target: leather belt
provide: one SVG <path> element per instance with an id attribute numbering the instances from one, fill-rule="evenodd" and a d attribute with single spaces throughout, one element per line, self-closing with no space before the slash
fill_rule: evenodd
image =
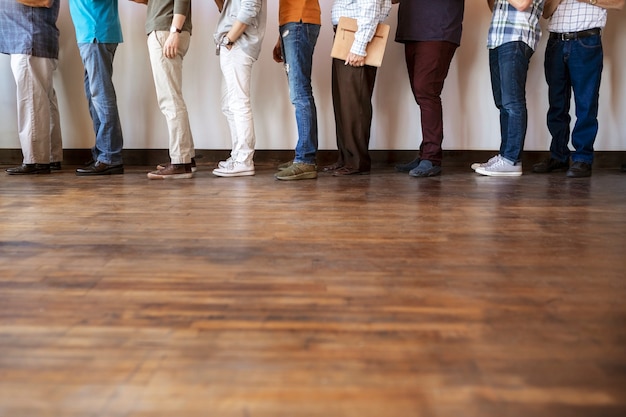
<path id="1" fill-rule="evenodd" d="M 599 28 L 590 29 L 576 32 L 567 32 L 563 33 L 551 32 L 549 36 L 551 40 L 555 39 L 563 41 L 576 40 L 582 38 L 593 36 L 601 34 L 601 29 Z"/>

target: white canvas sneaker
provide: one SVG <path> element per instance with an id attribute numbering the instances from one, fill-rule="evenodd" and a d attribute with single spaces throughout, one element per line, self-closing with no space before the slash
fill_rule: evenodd
<path id="1" fill-rule="evenodd" d="M 219 161 L 218 164 L 218 168 L 226 168 L 228 165 L 229 164 L 233 162 L 232 157 L 230 157 L 224 161 Z"/>
<path id="2" fill-rule="evenodd" d="M 487 162 L 483 163 L 474 163 L 471 165 L 471 169 L 475 171 L 477 168 L 481 167 L 485 167 L 490 165 L 494 163 L 499 159 L 500 155 L 495 155 L 494 157 L 490 158 Z"/>
<path id="3" fill-rule="evenodd" d="M 234 161 L 230 160 L 224 167 L 219 167 L 213 170 L 213 174 L 217 176 L 224 177 L 249 176 L 255 175 L 255 169 L 253 163 L 248 164 Z"/>
<path id="4" fill-rule="evenodd" d="M 487 166 L 480 166 L 476 168 L 475 172 L 482 175 L 491 176 L 522 176 L 522 165 L 521 163 L 513 165 L 506 160 L 502 157 L 498 155 L 498 160 L 494 162 Z"/>

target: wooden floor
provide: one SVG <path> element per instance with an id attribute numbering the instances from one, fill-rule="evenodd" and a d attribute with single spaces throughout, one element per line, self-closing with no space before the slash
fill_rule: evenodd
<path id="1" fill-rule="evenodd" d="M 72 166 L 48 176 L 11 177 L 0 173 L 0 417 L 413 417 L 598 417 L 626 415 L 626 175 L 615 169 L 596 170 L 590 179 L 567 180 L 563 173 L 504 179 L 481 177 L 464 168 L 449 169 L 439 178 L 415 179 L 382 166 L 367 176 L 336 178 L 321 174 L 316 181 L 276 182 L 270 165 L 258 168 L 255 178 L 213 178 L 209 166 L 201 166 L 194 180 L 148 181 L 145 167 L 128 167 L 126 176 L 76 178 Z"/>

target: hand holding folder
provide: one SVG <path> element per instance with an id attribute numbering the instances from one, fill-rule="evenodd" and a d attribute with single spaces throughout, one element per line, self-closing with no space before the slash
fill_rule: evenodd
<path id="1" fill-rule="evenodd" d="M 358 28 L 357 21 L 354 19 L 346 17 L 341 17 L 338 24 L 333 45 L 331 52 L 331 57 L 339 59 L 346 60 L 355 38 L 355 34 Z M 366 51 L 365 65 L 380 67 L 383 59 L 388 37 L 390 30 L 390 25 L 379 23 L 374 36 L 367 46 Z"/>

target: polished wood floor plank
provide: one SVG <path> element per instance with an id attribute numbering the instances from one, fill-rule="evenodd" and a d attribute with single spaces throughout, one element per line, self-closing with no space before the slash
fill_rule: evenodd
<path id="1" fill-rule="evenodd" d="M 316 181 L 276 182 L 270 166 L 260 166 L 255 178 L 214 178 L 207 163 L 192 181 L 148 181 L 143 167 L 128 167 L 126 176 L 95 178 L 75 177 L 71 168 L 42 177 L 0 177 L 0 416 L 21 417 L 200 417 L 400 416 L 439 417 L 551 417 L 624 416 L 626 412 L 626 175 L 613 170 L 596 170 L 591 179 L 571 180 L 558 173 L 501 179 L 481 177 L 462 169 L 449 169 L 439 178 L 417 179 L 380 167 L 367 176 L 336 178 L 322 174 Z"/>

